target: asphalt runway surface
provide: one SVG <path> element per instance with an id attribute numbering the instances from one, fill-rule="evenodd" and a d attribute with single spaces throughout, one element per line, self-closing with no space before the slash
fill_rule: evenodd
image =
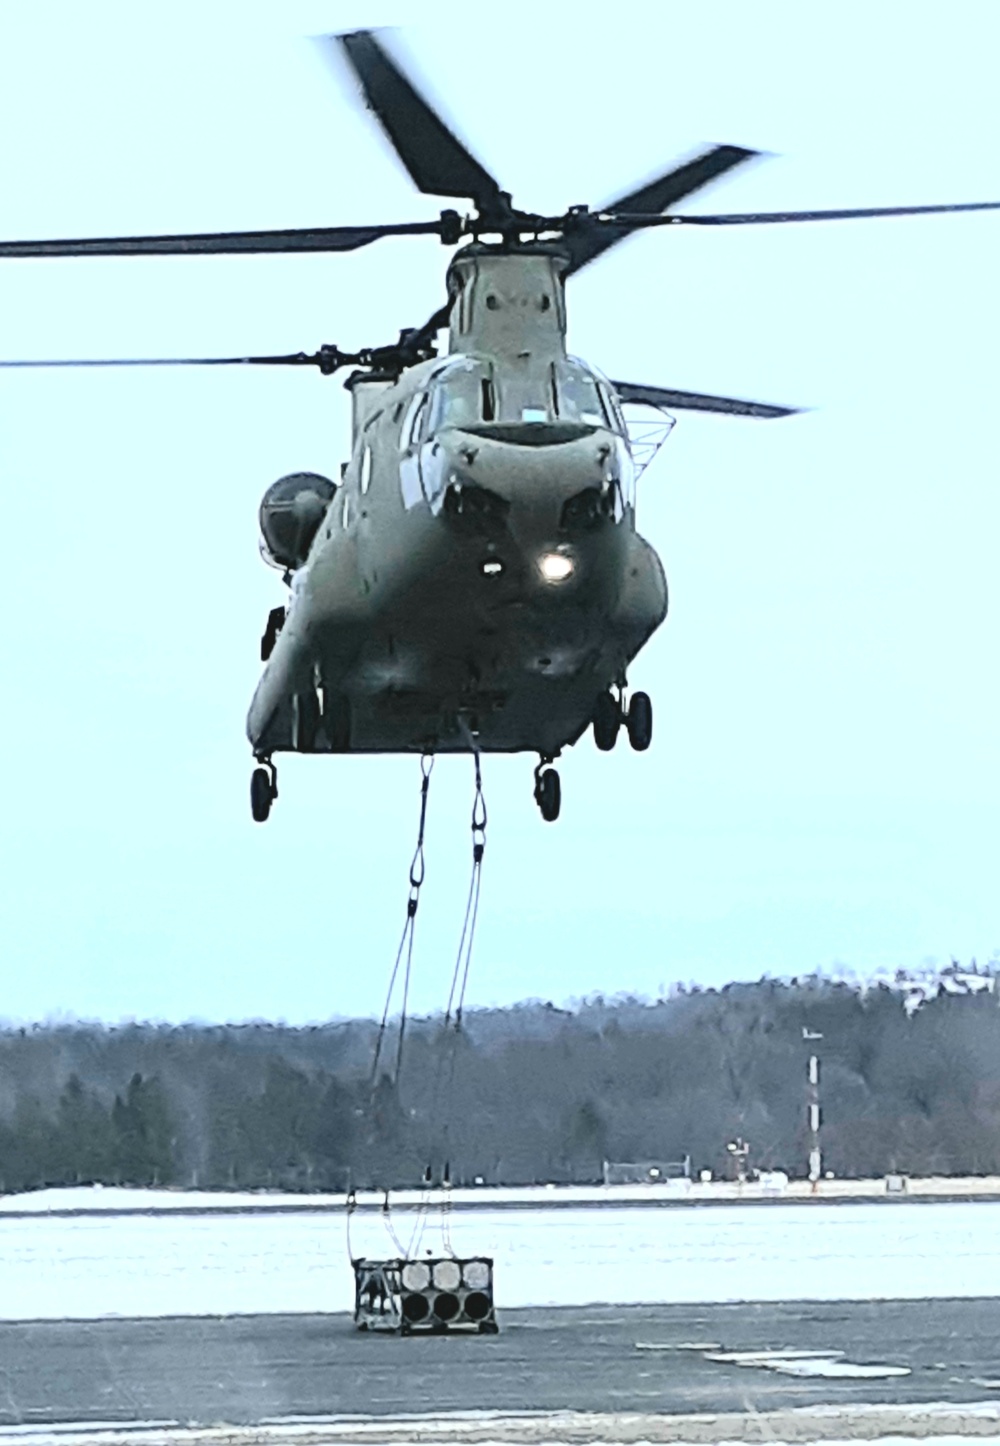
<path id="1" fill-rule="evenodd" d="M 1000 1298 L 953 1300 L 563 1308 L 502 1311 L 498 1336 L 394 1336 L 357 1333 L 347 1315 L 278 1315 L 0 1324 L 0 1424 L 166 1421 L 203 1425 L 254 1424 L 281 1418 L 352 1414 L 546 1410 L 675 1412 L 772 1410 L 821 1404 L 1000 1401 Z M 882 1379 L 786 1377 L 763 1368 L 709 1360 L 710 1353 L 769 1350 L 843 1351 L 847 1363 L 907 1367 L 910 1373 Z"/>

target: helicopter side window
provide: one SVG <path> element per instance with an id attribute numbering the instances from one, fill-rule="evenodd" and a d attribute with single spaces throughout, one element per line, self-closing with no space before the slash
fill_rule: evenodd
<path id="1" fill-rule="evenodd" d="M 600 392 L 606 411 L 613 421 L 613 429 L 622 437 L 628 436 L 623 414 L 616 395 L 610 385 L 601 383 Z"/>
<path id="2" fill-rule="evenodd" d="M 404 508 L 408 510 L 417 505 L 423 500 L 420 476 L 420 441 L 427 410 L 427 392 L 422 392 L 415 395 L 410 401 L 401 426 L 399 445 L 400 451 L 399 476 Z"/>
<path id="3" fill-rule="evenodd" d="M 371 482 L 372 472 L 372 451 L 370 446 L 367 442 L 363 447 L 359 473 L 360 489 L 362 496 L 367 493 Z"/>
<path id="4" fill-rule="evenodd" d="M 414 450 L 419 444 L 427 411 L 428 399 L 427 393 L 422 393 L 415 399 L 408 417 L 404 423 L 403 434 L 403 449 L 410 451 Z"/>
<path id="5" fill-rule="evenodd" d="M 573 420 L 600 427 L 610 428 L 612 424 L 596 378 L 587 368 L 571 357 L 556 368 L 556 390 L 559 416 L 566 420 Z"/>

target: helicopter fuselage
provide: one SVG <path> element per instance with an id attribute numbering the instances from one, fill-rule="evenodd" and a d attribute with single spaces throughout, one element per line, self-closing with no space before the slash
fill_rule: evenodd
<path id="1" fill-rule="evenodd" d="M 603 377 L 566 355 L 558 256 L 495 256 L 471 247 L 457 264 L 450 356 L 411 367 L 397 380 L 361 374 L 353 379 L 354 451 L 302 564 L 292 575 L 290 607 L 252 704 L 247 731 L 258 756 L 289 749 L 365 752 L 454 751 L 532 751 L 551 758 L 588 728 L 597 696 L 624 682 L 626 667 L 666 614 L 666 584 L 659 558 L 635 530 L 633 466 L 617 400 Z"/>

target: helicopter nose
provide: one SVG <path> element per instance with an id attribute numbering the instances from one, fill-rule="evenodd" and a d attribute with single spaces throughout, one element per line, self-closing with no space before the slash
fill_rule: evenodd
<path id="1" fill-rule="evenodd" d="M 501 436 L 454 430 L 436 436 L 423 465 L 424 488 L 433 511 L 488 530 L 506 526 L 522 535 L 526 545 L 532 533 L 537 543 L 547 536 L 587 531 L 619 517 L 622 488 L 621 455 L 613 437 L 591 428 L 582 436 L 578 429 L 557 443 L 529 447 Z"/>

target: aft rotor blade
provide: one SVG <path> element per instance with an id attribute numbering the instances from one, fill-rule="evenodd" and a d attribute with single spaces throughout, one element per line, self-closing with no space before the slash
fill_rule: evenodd
<path id="1" fill-rule="evenodd" d="M 9 241 L 0 242 L 0 258 L 149 255 L 320 252 L 352 251 L 386 236 L 430 234 L 441 235 L 442 221 L 434 221 L 385 225 L 157 236 Z"/>
<path id="2" fill-rule="evenodd" d="M 721 226 L 803 222 L 990 210 L 1000 209 L 1000 202 L 965 203 L 791 212 L 650 216 L 621 214 L 617 208 L 608 207 L 608 223 L 634 229 L 666 225 L 688 225 Z"/>
<path id="3" fill-rule="evenodd" d="M 670 407 L 681 409 L 713 412 L 754 418 L 771 419 L 789 416 L 801 412 L 801 408 L 786 407 L 707 394 L 702 394 L 618 381 L 613 381 L 612 385 L 623 403 L 644 404 L 655 407 Z"/>
<path id="4" fill-rule="evenodd" d="M 438 332 L 448 325 L 452 303 L 448 303 L 443 306 L 419 329 L 411 333 L 407 339 L 407 345 L 415 351 L 421 350 L 432 343 Z"/>
<path id="5" fill-rule="evenodd" d="M 741 147 L 720 145 L 671 170 L 655 180 L 602 208 L 601 215 L 611 215 L 615 221 L 622 220 L 621 229 L 616 229 L 613 221 L 604 221 L 598 226 L 587 226 L 587 216 L 580 217 L 580 227 L 570 232 L 565 239 L 572 258 L 566 274 L 571 274 L 601 255 L 637 228 L 637 218 L 652 217 L 656 225 L 663 219 L 661 213 L 733 168 L 757 156 L 758 152 Z"/>
<path id="6" fill-rule="evenodd" d="M 362 88 L 367 105 L 373 111 L 417 188 L 425 194 L 473 199 L 482 214 L 504 216 L 510 207 L 495 178 L 475 159 L 393 61 L 372 32 L 360 31 L 339 36 L 339 42 Z"/>

